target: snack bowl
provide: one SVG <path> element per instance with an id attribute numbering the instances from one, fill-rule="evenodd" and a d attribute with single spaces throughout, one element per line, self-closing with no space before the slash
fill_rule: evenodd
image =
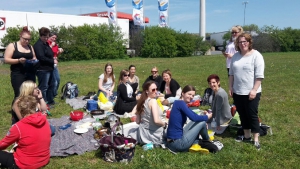
<path id="1" fill-rule="evenodd" d="M 82 119 L 84 114 L 83 112 L 79 110 L 75 110 L 75 111 L 70 112 L 70 119 L 74 121 L 78 121 Z"/>

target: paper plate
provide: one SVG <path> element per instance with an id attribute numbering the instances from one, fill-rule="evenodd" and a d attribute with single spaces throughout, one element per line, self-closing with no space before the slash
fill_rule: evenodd
<path id="1" fill-rule="evenodd" d="M 88 129 L 86 128 L 78 128 L 74 130 L 74 132 L 80 134 L 88 132 Z"/>

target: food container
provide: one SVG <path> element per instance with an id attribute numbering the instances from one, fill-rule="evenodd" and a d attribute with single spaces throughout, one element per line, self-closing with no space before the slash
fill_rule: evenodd
<path id="1" fill-rule="evenodd" d="M 83 112 L 79 110 L 75 110 L 75 111 L 70 112 L 70 119 L 74 121 L 78 121 L 82 119 L 84 114 Z"/>

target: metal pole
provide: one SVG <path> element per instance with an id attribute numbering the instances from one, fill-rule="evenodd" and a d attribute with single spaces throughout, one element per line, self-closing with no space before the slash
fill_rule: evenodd
<path id="1" fill-rule="evenodd" d="M 248 1 L 246 1 L 241 4 L 244 5 L 245 5 L 244 10 L 244 22 L 243 26 L 245 26 L 245 16 L 246 6 L 248 3 Z"/>

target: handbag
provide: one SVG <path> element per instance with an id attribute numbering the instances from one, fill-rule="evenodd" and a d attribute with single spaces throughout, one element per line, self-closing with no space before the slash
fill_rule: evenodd
<path id="1" fill-rule="evenodd" d="M 135 148 L 137 142 L 134 138 L 124 137 L 123 125 L 121 122 L 117 122 L 112 128 L 111 130 L 111 134 L 103 137 L 99 140 L 99 143 L 102 155 L 102 159 L 105 161 L 110 162 L 130 162 L 134 156 Z M 122 125 L 122 134 L 116 134 L 116 128 L 120 125 Z"/>

